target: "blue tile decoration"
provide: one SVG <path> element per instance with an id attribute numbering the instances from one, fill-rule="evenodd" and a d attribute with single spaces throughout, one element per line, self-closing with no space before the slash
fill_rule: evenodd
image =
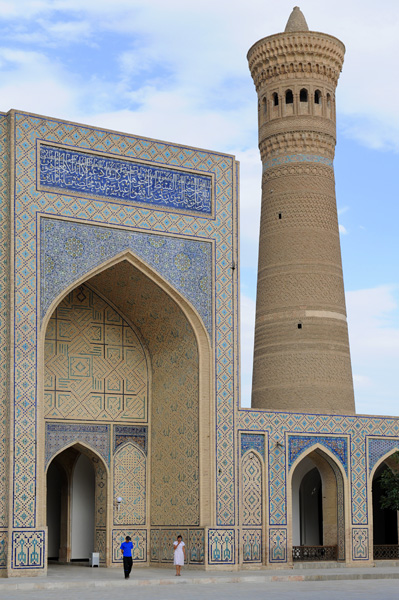
<path id="1" fill-rule="evenodd" d="M 368 438 L 368 469 L 369 475 L 373 468 L 378 461 L 391 450 L 392 452 L 399 451 L 399 439 Z"/>
<path id="2" fill-rule="evenodd" d="M 263 508 L 264 504 L 262 490 L 263 492 L 263 463 L 255 453 L 250 450 L 243 455 L 241 463 L 241 486 L 242 490 L 241 499 L 241 524 L 245 526 L 262 526 L 263 518 Z"/>
<path id="3" fill-rule="evenodd" d="M 35 528 L 37 519 L 35 487 L 37 444 L 37 344 L 40 320 L 40 254 L 39 225 L 42 217 L 66 219 L 112 228 L 117 227 L 129 230 L 208 242 L 212 249 L 212 282 L 213 300 L 218 318 L 212 330 L 212 341 L 215 351 L 216 419 L 220 426 L 221 436 L 217 438 L 217 482 L 216 520 L 224 526 L 234 525 L 236 516 L 236 500 L 234 488 L 234 475 L 236 467 L 235 439 L 232 413 L 238 390 L 237 355 L 232 349 L 238 325 L 237 297 L 238 293 L 238 269 L 232 270 L 230 265 L 238 260 L 237 202 L 238 166 L 233 156 L 70 123 L 26 113 L 17 112 L 6 116 L 10 142 L 16 162 L 13 202 L 14 210 L 12 223 L 15 239 L 13 262 L 15 269 L 11 276 L 15 301 L 9 321 L 18 324 L 18 335 L 14 337 L 15 376 L 11 393 L 15 406 L 15 414 L 19 415 L 12 430 L 14 443 L 12 471 L 13 506 L 6 514 L 12 514 L 15 528 Z M 211 174 L 214 185 L 214 214 L 211 219 L 205 213 L 174 210 L 151 209 L 149 204 L 131 203 L 72 192 L 40 189 L 38 169 L 38 139 L 49 146 L 58 144 L 87 153 L 91 152 L 152 165 L 188 172 Z M 4 225 L 5 239 L 9 239 L 9 229 Z M 8 352 L 9 346 L 4 338 L 3 348 Z M 222 475 L 218 474 L 218 465 L 223 467 Z M 7 283 L 3 276 L 2 284 L 6 290 Z"/>
<path id="4" fill-rule="evenodd" d="M 235 529 L 208 529 L 208 556 L 209 564 L 235 564 Z"/>
<path id="5" fill-rule="evenodd" d="M 14 531 L 12 534 L 12 569 L 44 569 L 45 565 L 45 531 L 41 530 L 36 530 L 32 531 L 27 530 L 23 531 Z"/>
<path id="6" fill-rule="evenodd" d="M 119 159 L 55 146 L 40 144 L 40 184 L 43 188 L 72 193 L 91 195 L 128 202 L 149 204 L 156 208 L 163 207 L 208 215 L 212 214 L 212 179 L 210 175 L 206 175 Z"/>
<path id="7" fill-rule="evenodd" d="M 255 450 L 261 455 L 264 460 L 265 456 L 265 436 L 261 434 L 241 434 L 241 452 L 242 456 L 247 450 Z"/>
<path id="8" fill-rule="evenodd" d="M 134 563 L 147 562 L 147 531 L 143 529 L 112 529 L 112 563 L 122 563 L 122 557 L 120 549 L 121 542 L 124 542 L 127 535 L 131 537 L 133 548 L 132 554 Z"/>
<path id="9" fill-rule="evenodd" d="M 210 335 L 212 328 L 212 246 L 210 242 L 110 228 L 57 219 L 41 218 L 41 313 L 42 319 L 52 301 L 69 285 L 88 272 L 123 251 L 130 250 L 152 267 L 179 291 L 197 309 Z"/>
<path id="10" fill-rule="evenodd" d="M 244 529 L 242 532 L 242 543 L 243 563 L 262 563 L 262 529 Z"/>
<path id="11" fill-rule="evenodd" d="M 122 425 L 114 425 L 114 451 L 121 445 L 126 442 L 133 442 L 140 446 L 147 456 L 148 440 L 148 431 L 147 427 L 134 426 Z"/>
<path id="12" fill-rule="evenodd" d="M 364 528 L 354 528 L 352 531 L 352 558 L 354 561 L 363 560 L 369 560 L 369 533 L 368 529 Z"/>
<path id="13" fill-rule="evenodd" d="M 0 569 L 2 569 L 6 568 L 7 564 L 7 543 L 8 535 L 6 531 L 1 531 L 0 534 Z"/>
<path id="14" fill-rule="evenodd" d="M 269 528 L 269 563 L 283 563 L 287 562 L 287 530 L 283 529 Z"/>
<path id="15" fill-rule="evenodd" d="M 205 558 L 205 538 L 204 529 L 189 529 L 188 555 L 188 560 L 190 564 L 195 564 L 200 565 L 204 564 Z"/>
<path id="16" fill-rule="evenodd" d="M 333 166 L 333 160 L 324 156 L 308 154 L 296 154 L 292 155 L 286 155 L 269 159 L 269 160 L 263 162 L 263 172 L 271 168 L 287 164 L 296 163 L 316 163 L 325 165 L 331 167 Z"/>
<path id="17" fill-rule="evenodd" d="M 333 436 L 329 437 L 325 436 L 319 436 L 289 436 L 289 450 L 288 459 L 289 469 L 291 468 L 293 463 L 296 459 L 303 451 L 317 443 L 328 448 L 340 461 L 344 467 L 346 472 L 348 472 L 347 447 L 347 439 L 344 437 L 339 437 Z"/>
<path id="18" fill-rule="evenodd" d="M 61 449 L 75 442 L 81 442 L 85 443 L 96 451 L 101 455 L 108 466 L 110 465 L 110 444 L 109 425 L 102 424 L 96 425 L 81 423 L 46 423 L 45 453 L 46 461 L 46 465 L 50 462 L 51 458 Z"/>

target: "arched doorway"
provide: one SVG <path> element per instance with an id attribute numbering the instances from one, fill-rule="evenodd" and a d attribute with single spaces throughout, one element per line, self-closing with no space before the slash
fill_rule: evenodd
<path id="1" fill-rule="evenodd" d="M 374 559 L 379 560 L 383 559 L 387 560 L 392 559 L 397 560 L 399 557 L 398 534 L 398 512 L 395 510 L 381 507 L 381 499 L 384 493 L 381 483 L 381 478 L 383 474 L 390 470 L 398 470 L 398 464 L 392 457 L 388 457 L 385 461 L 380 464 L 375 471 L 372 481 L 372 502 L 373 524 L 373 539 Z"/>
<path id="2" fill-rule="evenodd" d="M 107 477 L 105 465 L 93 451 L 79 444 L 75 444 L 56 455 L 49 465 L 47 471 L 47 501 L 46 505 L 48 533 L 48 559 L 63 563 L 89 561 L 92 552 L 99 552 L 101 562 L 105 563 L 105 549 L 102 541 L 106 526 L 106 504 L 104 491 L 107 487 Z"/>
<path id="3" fill-rule="evenodd" d="M 52 446 L 60 441 L 54 438 L 81 441 L 95 449 L 109 470 L 113 487 L 105 497 L 108 519 L 104 524 L 102 543 L 107 564 L 120 562 L 119 540 L 134 531 L 141 544 L 137 551 L 138 561 L 147 562 L 149 544 L 170 535 L 173 543 L 173 527 L 190 526 L 201 527 L 211 522 L 210 513 L 212 509 L 210 477 L 211 469 L 210 433 L 212 386 L 212 369 L 210 340 L 204 325 L 191 305 L 155 273 L 128 252 L 91 275 L 63 297 L 48 318 L 44 354 L 44 396 L 43 411 L 46 433 L 46 461 L 54 455 Z M 125 469 L 134 474 L 136 464 L 140 464 L 140 476 L 135 479 L 135 487 L 139 496 L 132 504 L 131 492 L 121 493 L 120 473 Z M 165 537 L 150 536 L 150 527 L 165 528 Z M 69 548 L 68 561 L 73 557 Z M 150 555 L 160 556 L 159 550 Z"/>
<path id="4" fill-rule="evenodd" d="M 295 467 L 291 479 L 292 501 L 291 519 L 292 527 L 293 561 L 312 561 L 345 560 L 345 533 L 343 479 L 340 469 L 332 458 L 322 450 L 317 448 L 304 457 Z"/>

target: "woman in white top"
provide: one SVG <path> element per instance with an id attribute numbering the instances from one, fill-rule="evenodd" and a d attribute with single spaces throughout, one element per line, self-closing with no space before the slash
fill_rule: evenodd
<path id="1" fill-rule="evenodd" d="M 181 574 L 180 572 L 181 568 L 184 564 L 186 554 L 185 549 L 185 544 L 182 539 L 182 535 L 178 535 L 177 540 L 173 543 L 174 551 L 174 564 L 176 568 L 176 576 L 180 576 Z"/>

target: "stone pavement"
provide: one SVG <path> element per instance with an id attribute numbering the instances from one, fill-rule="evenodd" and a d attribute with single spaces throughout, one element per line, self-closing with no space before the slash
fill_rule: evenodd
<path id="1" fill-rule="evenodd" d="M 312 597 L 308 593 L 313 589 L 318 589 L 327 600 L 323 589 L 332 593 L 336 589 L 344 590 L 353 589 L 354 594 L 358 589 L 375 590 L 381 600 L 398 597 L 399 581 L 399 566 L 396 562 L 379 563 L 376 567 L 358 568 L 350 568 L 340 567 L 337 563 L 325 564 L 317 563 L 296 565 L 294 569 L 223 571 L 207 571 L 184 569 L 181 577 L 175 577 L 173 565 L 168 568 L 144 568 L 134 567 L 129 581 L 124 581 L 122 568 L 94 568 L 78 565 L 50 565 L 46 577 L 0 579 L 0 600 L 26 598 L 43 600 L 57 597 L 57 600 L 73 598 L 96 598 L 100 600 L 115 594 L 122 595 L 130 588 L 129 596 L 133 597 L 139 594 L 141 598 L 174 598 L 178 594 L 190 595 L 190 599 L 212 597 L 217 593 L 218 598 L 238 598 L 244 596 L 249 592 L 253 600 L 258 592 L 271 598 L 270 594 L 274 589 L 279 598 L 283 598 L 282 593 L 293 591 L 302 592 L 307 591 L 304 598 Z M 395 593 L 393 596 L 380 594 L 383 587 L 385 594 Z M 345 598 L 357 598 L 357 596 L 347 596 L 345 590 Z"/>
<path id="2" fill-rule="evenodd" d="M 199 583 L 194 583 L 200 579 L 182 577 L 176 585 L 168 585 L 164 583 L 157 585 L 132 585 L 134 580 L 125 581 L 120 579 L 120 585 L 99 586 L 100 579 L 97 580 L 97 585 L 93 588 L 93 579 L 90 586 L 84 587 L 53 589 L 23 591 L 16 589 L 7 591 L 0 589 L 0 600 L 110 600 L 116 597 L 131 599 L 140 598 L 140 600 L 176 600 L 177 595 L 184 598 L 189 596 L 189 600 L 244 600 L 305 600 L 371 600 L 398 600 L 398 582 L 391 579 L 375 579 L 367 580 L 363 579 L 334 581 L 329 580 L 309 581 L 264 581 L 254 578 L 249 582 L 226 583 L 223 577 L 215 577 L 212 585 L 203 585 L 205 578 Z"/>

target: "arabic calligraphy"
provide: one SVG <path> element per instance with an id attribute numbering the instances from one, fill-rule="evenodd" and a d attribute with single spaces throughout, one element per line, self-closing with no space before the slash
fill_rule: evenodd
<path id="1" fill-rule="evenodd" d="M 142 203 L 203 213 L 210 215 L 212 211 L 212 180 L 210 176 L 179 171 L 157 166 L 153 166 L 116 159 L 50 146 L 40 145 L 40 184 L 45 187 L 137 203 Z"/>

